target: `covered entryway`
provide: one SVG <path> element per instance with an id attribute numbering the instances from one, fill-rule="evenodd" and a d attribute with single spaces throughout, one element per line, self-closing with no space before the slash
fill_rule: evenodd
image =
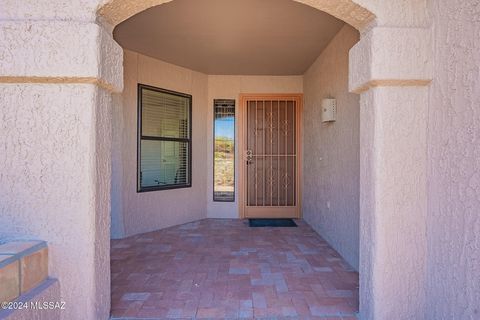
<path id="1" fill-rule="evenodd" d="M 294 18 L 294 4 L 306 15 L 320 12 L 294 2 L 282 1 L 285 6 L 292 6 L 282 14 L 273 14 L 267 9 L 278 10 L 281 2 L 262 1 L 253 11 L 248 9 L 249 2 L 235 2 L 235 16 L 226 14 L 232 7 L 220 10 L 222 2 L 209 6 L 199 2 L 175 1 L 156 7 L 152 4 L 131 8 L 112 1 L 99 10 L 101 18 L 115 12 L 109 21 L 114 25 L 131 16 L 131 20 L 119 24 L 114 31 L 115 39 L 124 46 L 125 89 L 115 108 L 121 115 L 114 114 L 114 144 L 123 146 L 121 165 L 113 161 L 114 181 L 122 181 L 121 193 L 122 207 L 112 212 L 115 237 L 123 237 L 171 227 L 185 222 L 208 218 L 265 217 L 274 215 L 304 217 L 306 222 L 329 241 L 352 266 L 360 271 L 360 314 L 364 317 L 388 317 L 396 312 L 379 304 L 381 299 L 399 298 L 394 285 L 375 271 L 381 265 L 388 269 L 394 260 L 402 264 L 386 247 L 399 247 L 389 239 L 377 247 L 378 223 L 390 231 L 392 224 L 384 216 L 372 219 L 382 212 L 380 204 L 391 205 L 391 183 L 402 192 L 410 192 L 397 183 L 398 179 L 412 179 L 424 186 L 424 175 L 412 175 L 397 171 L 392 157 L 379 157 L 389 152 L 388 146 L 395 144 L 395 150 L 403 150 L 417 144 L 420 149 L 425 145 L 424 125 L 415 126 L 415 140 L 396 139 L 403 130 L 390 122 L 394 117 L 378 107 L 388 102 L 389 112 L 398 111 L 400 119 L 408 107 L 418 113 L 417 102 L 421 102 L 426 93 L 423 87 L 430 81 L 413 71 L 414 79 L 401 80 L 406 75 L 389 68 L 387 73 L 365 72 L 365 66 L 382 65 L 384 51 L 370 49 L 398 44 L 387 42 L 396 37 L 402 41 L 419 32 L 395 30 L 391 38 L 390 29 L 373 27 L 373 14 L 350 2 L 341 8 L 321 1 L 312 5 L 348 22 L 369 36 L 365 36 L 336 18 L 327 25 L 336 25 L 318 49 L 326 54 L 310 59 L 299 59 L 298 53 L 313 53 L 304 44 L 319 44 L 319 34 L 309 39 L 309 27 L 299 32 L 283 33 L 299 21 L 326 21 L 327 17 L 307 19 Z M 187 115 L 190 106 L 192 116 L 173 120 L 193 130 L 180 141 L 192 147 L 191 152 L 176 153 L 177 161 L 171 161 L 173 173 L 184 169 L 192 175 L 187 183 L 170 191 L 164 186 L 136 194 L 131 192 L 135 179 L 150 174 L 142 170 L 142 163 L 153 159 L 156 153 L 153 147 L 144 161 L 141 154 L 135 157 L 132 147 L 139 143 L 135 137 L 145 128 L 137 127 L 138 111 L 145 107 L 138 104 L 138 84 L 147 85 L 159 92 L 192 97 L 192 102 L 178 114 Z M 217 154 L 213 125 L 215 101 L 234 101 L 235 135 L 235 152 L 234 169 L 226 170 L 234 180 L 234 196 L 221 203 L 215 199 L 214 161 Z M 285 104 L 287 127 L 284 153 L 269 151 L 263 138 L 273 147 L 273 101 L 278 99 L 259 98 L 243 104 L 240 98 L 246 94 L 266 94 L 304 93 L 304 109 L 300 111 L 300 101 L 291 104 L 292 112 L 289 116 L 289 98 Z M 337 98 L 339 102 L 337 123 L 323 123 L 318 111 L 321 101 L 326 98 Z M 248 123 L 256 103 L 258 108 L 251 133 L 262 131 L 262 144 L 255 142 L 249 146 Z M 423 269 L 407 267 L 409 282 L 416 283 L 424 278 Z M 284 179 L 275 178 L 273 160 L 267 165 L 267 157 L 285 157 L 282 167 L 278 160 L 276 173 L 283 171 Z M 423 213 L 422 193 L 411 193 L 413 206 Z M 423 219 L 416 215 L 414 224 L 417 237 L 422 237 Z M 172 142 L 180 133 L 162 137 L 163 128 L 154 139 Z M 403 219 L 396 225 L 406 229 L 412 227 L 413 220 Z M 408 294 L 400 294 L 403 306 L 413 298 Z M 406 160 L 423 164 L 423 159 L 414 156 Z M 258 163 L 255 170 L 248 168 L 256 156 Z M 397 93 L 404 86 L 408 87 L 409 95 Z M 401 56 L 417 56 L 417 50 L 412 50 Z M 393 281 L 399 286 L 404 284 L 404 276 Z M 271 136 L 266 135 L 271 115 Z M 258 24 L 265 26 L 264 33 L 255 28 Z M 396 210 L 386 210 L 394 220 Z M 387 131 L 379 135 L 379 123 Z M 300 36 L 305 36 L 301 42 L 291 45 Z M 376 172 L 391 165 L 393 170 Z M 385 177 L 380 184 L 371 180 Z M 257 117 L 260 103 L 263 116 Z M 165 181 L 150 176 L 149 181 Z M 396 92 L 393 100 L 389 99 L 392 90 Z M 405 214 L 413 210 L 400 207 Z M 281 186 L 286 196 L 280 197 Z M 159 40 L 150 42 L 150 35 Z M 417 45 L 426 45 L 419 38 Z M 305 182 L 301 179 L 304 166 Z M 411 236 L 406 242 L 416 241 Z M 402 101 L 413 96 L 414 100 Z M 269 102 L 271 114 L 267 112 Z"/>
<path id="2" fill-rule="evenodd" d="M 213 203 L 211 185 L 213 175 L 207 161 L 214 154 L 208 137 L 212 135 L 208 113 L 196 110 L 192 121 L 194 137 L 174 137 L 170 142 L 191 144 L 197 163 L 204 163 L 205 167 L 193 171 L 191 189 L 177 189 L 166 192 L 136 193 L 136 125 L 115 126 L 119 121 L 137 119 L 136 90 L 139 78 L 145 83 L 156 82 L 155 88 L 177 86 L 176 92 L 192 91 L 195 101 L 202 97 L 205 106 L 211 107 L 210 98 L 226 95 L 231 88 L 237 88 L 232 95 L 260 87 L 259 81 L 267 88 L 272 82 L 244 76 L 222 76 L 176 69 L 145 55 L 125 51 L 114 41 L 112 30 L 123 21 L 151 7 L 181 0 L 88 0 L 90 1 L 2 2 L 3 65 L 0 77 L 4 118 L 1 137 L 2 145 L 2 232 L 12 237 L 28 237 L 47 241 L 50 249 L 49 270 L 61 283 L 62 297 L 70 307 L 60 316 L 64 319 L 106 319 L 110 311 L 110 215 L 126 212 L 120 219 L 115 219 L 111 229 L 123 236 L 138 234 L 209 217 L 226 216 L 237 217 L 239 211 L 224 203 Z M 337 218 L 344 219 L 335 205 L 348 199 L 359 205 L 359 226 L 350 230 L 318 229 L 325 238 L 329 230 L 338 235 L 350 231 L 360 242 L 360 256 L 343 255 L 357 261 L 360 274 L 360 314 L 363 319 L 423 318 L 432 304 L 425 301 L 428 292 L 432 292 L 432 283 L 448 274 L 433 267 L 444 252 L 451 261 L 457 252 L 442 244 L 441 249 L 427 255 L 427 248 L 441 238 L 449 220 L 429 218 L 444 221 L 442 225 L 434 224 L 434 234 L 426 232 L 427 206 L 443 196 L 446 200 L 438 206 L 448 208 L 448 200 L 456 204 L 448 188 L 469 185 L 446 182 L 447 187 L 434 190 L 427 188 L 428 142 L 434 142 L 434 157 L 442 158 L 442 150 L 449 151 L 444 139 L 427 139 L 427 121 L 436 117 L 429 114 L 429 84 L 433 76 L 433 44 L 443 55 L 445 47 L 433 42 L 447 37 L 443 14 L 455 11 L 453 6 L 413 0 L 397 1 L 353 0 L 300 0 L 296 2 L 330 14 L 359 31 L 360 40 L 344 57 L 348 64 L 348 90 L 360 94 L 359 118 L 360 123 L 359 198 L 345 197 L 345 192 L 329 193 L 343 175 L 333 174 L 322 180 L 318 174 L 304 175 L 306 200 L 302 202 L 312 225 L 322 221 L 338 227 Z M 315 134 L 304 138 L 310 158 L 304 157 L 304 164 L 320 170 L 345 163 L 323 155 L 315 147 Z M 305 88 L 313 98 L 307 107 L 329 94 L 328 82 L 312 81 Z M 466 105 L 459 96 L 461 91 L 454 87 L 444 91 L 442 85 L 436 86 L 434 103 L 439 102 L 448 110 L 443 94 L 453 93 L 454 105 Z M 304 88 L 299 79 L 281 79 L 272 86 L 283 89 Z M 314 130 L 336 128 L 340 126 L 321 127 L 312 108 L 305 120 Z M 463 175 L 463 181 L 468 180 L 463 169 L 435 171 L 430 186 L 441 180 L 437 177 L 443 173 Z M 196 56 L 213 42 L 202 41 L 189 52 Z M 441 72 L 439 79 L 453 77 L 454 68 L 449 68 L 448 73 Z M 252 59 L 248 58 L 235 66 L 243 71 Z M 465 120 L 445 131 L 446 136 L 461 127 Z M 181 156 L 188 148 L 166 148 Z M 181 16 L 185 26 L 196 11 Z M 337 251 L 349 252 L 347 241 L 338 246 Z M 435 19 L 436 38 L 432 38 L 431 17 Z M 126 96 L 129 108 L 121 108 L 122 94 Z M 451 155 L 445 167 L 449 169 L 457 158 Z M 426 269 L 435 269 L 435 275 L 427 280 Z M 440 56 L 440 64 L 457 54 Z M 437 121 L 432 135 L 444 128 Z M 228 48 L 237 41 L 217 43 Z M 123 67 L 127 73 L 137 76 L 124 79 Z M 452 217 L 461 210 L 454 210 L 444 216 Z M 213 66 L 220 66 L 221 59 L 214 59 Z M 466 284 L 469 278 L 464 276 L 459 283 Z M 125 111 L 124 117 L 118 117 L 118 110 Z M 275 15 L 276 21 L 290 21 Z M 337 71 L 323 73 L 335 77 Z M 260 92 L 276 92 L 264 87 Z M 336 241 L 352 239 L 340 236 Z M 175 30 L 164 28 L 168 35 Z M 465 6 L 463 12 L 474 11 Z M 338 66 L 334 62 L 322 66 Z M 466 203 L 469 198 L 457 197 Z M 462 257 L 460 266 L 467 265 Z M 465 83 L 476 84 L 466 78 Z M 441 294 L 437 298 L 452 296 Z"/>

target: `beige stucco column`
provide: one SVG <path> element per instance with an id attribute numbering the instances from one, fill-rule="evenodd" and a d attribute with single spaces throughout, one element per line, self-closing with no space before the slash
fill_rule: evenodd
<path id="1" fill-rule="evenodd" d="M 49 248 L 49 274 L 60 281 L 61 297 L 66 303 L 66 310 L 61 312 L 62 319 L 108 319 L 110 306 L 109 228 L 110 189 L 111 93 L 122 90 L 122 51 L 109 34 L 96 24 L 77 20 L 57 20 L 53 17 L 26 17 L 20 20 L 16 5 L 8 6 L 2 1 L 3 14 L 11 13 L 12 17 L 0 22 L 0 234 L 8 238 L 38 239 L 47 240 Z M 30 11 L 30 15 L 48 12 L 40 8 Z"/>
<path id="2" fill-rule="evenodd" d="M 428 94 L 432 71 L 430 29 L 376 27 L 367 32 L 350 52 L 350 90 L 361 94 L 360 160 L 361 164 L 360 227 L 360 319 L 424 319 L 425 291 L 426 219 L 427 129 Z"/>

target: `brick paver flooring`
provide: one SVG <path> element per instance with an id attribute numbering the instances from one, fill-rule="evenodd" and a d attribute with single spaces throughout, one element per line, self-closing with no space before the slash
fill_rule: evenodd
<path id="1" fill-rule="evenodd" d="M 192 223 L 112 241 L 111 261 L 112 273 L 112 318 L 168 319 L 249 319 L 354 319 L 358 308 L 358 276 L 328 244 L 303 221 L 297 221 L 299 228 L 249 228 L 246 220 L 229 220 L 207 219 Z"/>

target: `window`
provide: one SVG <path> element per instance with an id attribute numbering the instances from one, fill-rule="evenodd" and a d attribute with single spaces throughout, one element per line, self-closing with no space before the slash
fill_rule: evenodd
<path id="1" fill-rule="evenodd" d="M 214 100 L 214 194 L 213 201 L 232 202 L 236 199 L 234 191 L 235 187 L 235 149 L 234 145 L 235 137 L 235 100 Z"/>
<path id="2" fill-rule="evenodd" d="M 192 97 L 189 95 L 139 84 L 138 89 L 138 154 L 137 165 L 138 169 L 137 180 L 137 191 L 139 192 L 188 187 L 191 187 L 191 113 Z"/>

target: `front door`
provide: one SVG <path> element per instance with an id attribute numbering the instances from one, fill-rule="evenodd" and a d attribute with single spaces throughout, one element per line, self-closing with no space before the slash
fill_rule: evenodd
<path id="1" fill-rule="evenodd" d="M 300 154 L 300 115 L 302 99 L 302 95 L 296 94 L 292 95 L 243 95 L 241 103 L 243 113 L 242 117 L 243 137 L 242 149 L 243 203 L 243 218 L 300 218 L 300 192 L 299 188 L 300 176 L 299 164 L 301 163 Z"/>

